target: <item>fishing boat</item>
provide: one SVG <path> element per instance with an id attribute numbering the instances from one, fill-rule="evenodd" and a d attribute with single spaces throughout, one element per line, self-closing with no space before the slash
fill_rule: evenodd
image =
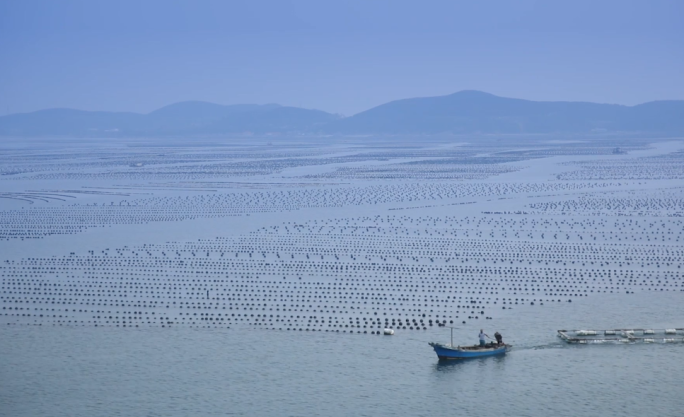
<path id="1" fill-rule="evenodd" d="M 453 341 L 453 326 L 451 329 L 451 344 L 446 344 L 431 342 L 429 344 L 434 350 L 440 360 L 463 359 L 500 355 L 504 354 L 509 351 L 513 346 L 505 344 L 490 343 L 483 346 L 478 345 L 468 346 L 454 346 Z"/>

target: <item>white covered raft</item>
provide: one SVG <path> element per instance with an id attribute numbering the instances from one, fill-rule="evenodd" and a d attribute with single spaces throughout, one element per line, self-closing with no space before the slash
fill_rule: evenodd
<path id="1" fill-rule="evenodd" d="M 568 343 L 577 344 L 623 343 L 684 343 L 684 328 L 670 328 L 666 329 L 620 329 L 598 330 L 558 330 L 558 336 Z M 678 335 L 681 337 L 673 337 L 673 335 Z"/>

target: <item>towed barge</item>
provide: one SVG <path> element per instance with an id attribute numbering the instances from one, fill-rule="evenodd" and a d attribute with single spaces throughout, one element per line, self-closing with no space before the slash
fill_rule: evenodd
<path id="1" fill-rule="evenodd" d="M 613 343 L 684 343 L 684 328 L 671 328 L 667 329 L 622 329 L 600 330 L 558 330 L 558 337 L 570 344 L 590 344 Z"/>

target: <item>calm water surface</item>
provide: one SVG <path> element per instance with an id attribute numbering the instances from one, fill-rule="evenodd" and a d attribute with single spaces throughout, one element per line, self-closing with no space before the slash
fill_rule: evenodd
<path id="1" fill-rule="evenodd" d="M 4 416 L 215 416 L 234 415 L 323 416 L 434 415 L 524 416 L 635 415 L 681 416 L 684 409 L 684 345 L 618 345 L 570 346 L 562 344 L 554 335 L 557 328 L 665 327 L 682 325 L 681 293 L 625 295 L 535 306 L 515 306 L 512 317 L 470 323 L 455 331 L 455 341 L 474 342 L 481 324 L 490 334 L 499 329 L 515 348 L 508 356 L 439 364 L 427 341 L 448 341 L 449 329 L 435 328 L 428 331 L 399 331 L 394 337 L 304 332 L 270 331 L 242 328 L 225 329 L 17 327 L 7 326 L 0 329 L 0 414 Z"/>

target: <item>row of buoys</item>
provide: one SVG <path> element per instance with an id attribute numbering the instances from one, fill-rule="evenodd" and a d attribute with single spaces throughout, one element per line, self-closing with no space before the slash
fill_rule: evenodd
<path id="1" fill-rule="evenodd" d="M 683 159 L 681 151 L 664 155 L 626 159 L 607 159 L 599 161 L 584 161 L 580 163 L 579 169 L 559 173 L 557 178 L 561 180 L 583 181 L 602 180 L 667 180 L 684 178 Z"/>
<path id="2" fill-rule="evenodd" d="M 104 314 L 85 312 L 113 306 L 136 311 L 164 311 L 171 319 L 131 319 L 135 324 L 192 325 L 213 320 L 212 316 L 184 317 L 185 312 L 288 313 L 303 316 L 288 319 L 289 328 L 322 330 L 326 325 L 337 331 L 375 331 L 380 328 L 423 329 L 448 322 L 493 318 L 482 310 L 486 304 L 504 304 L 498 314 L 509 314 L 513 303 L 521 308 L 611 292 L 630 294 L 635 289 L 681 290 L 681 275 L 670 270 L 681 263 L 681 252 L 672 245 L 643 246 L 650 239 L 679 239 L 684 222 L 676 218 L 642 220 L 583 217 L 586 212 L 613 203 L 620 210 L 631 207 L 650 208 L 677 207 L 677 200 L 661 202 L 656 198 L 636 204 L 608 196 L 598 203 L 580 196 L 575 217 L 535 217 L 523 214 L 460 216 L 432 216 L 416 209 L 415 215 L 382 215 L 310 220 L 263 227 L 242 236 L 101 250 L 92 248 L 86 257 L 73 252 L 67 257 L 17 259 L 1 264 L 3 314 L 18 314 L 11 308 L 43 308 L 47 305 L 71 310 L 63 317 L 20 316 L 21 320 L 54 321 L 75 320 L 102 325 Z M 554 193 L 553 199 L 564 200 L 563 193 L 594 192 L 625 184 L 594 181 L 581 183 L 541 181 L 508 183 L 413 183 L 301 188 L 235 192 L 206 192 L 190 196 L 119 197 L 113 201 L 56 206 L 46 205 L 29 209 L 0 212 L 0 237 L 44 237 L 56 234 L 78 233 L 93 227 L 231 216 L 251 213 L 283 212 L 307 208 L 346 207 L 408 202 L 417 207 L 452 198 L 513 197 L 535 193 Z M 247 172 L 266 172 L 307 163 L 303 160 L 261 161 L 205 165 L 206 176 L 227 175 L 238 165 Z M 172 175 L 185 178 L 203 175 L 198 166 L 153 168 L 148 162 L 132 176 Z M 434 178 L 436 164 L 426 162 L 396 167 L 391 175 L 412 175 L 416 178 Z M 451 161 L 443 166 L 467 164 L 464 175 L 489 175 L 501 171 L 497 164 L 479 167 L 471 157 Z M 283 325 L 279 318 L 231 317 L 235 322 L 261 326 Z M 553 215 L 565 206 L 552 201 L 528 208 Z M 353 323 L 319 322 L 320 316 L 354 318 Z M 498 157 L 497 162 L 528 158 L 510 155 Z M 129 175 L 115 172 L 94 174 L 108 178 Z M 498 203 L 482 203 L 483 209 L 494 210 Z M 459 175 L 448 167 L 443 175 Z M 386 319 L 366 323 L 371 316 Z M 73 171 L 83 179 L 91 174 Z"/>
<path id="3" fill-rule="evenodd" d="M 313 207 L 342 207 L 356 205 L 374 205 L 384 203 L 484 196 L 497 196 L 523 193 L 600 188 L 605 187 L 605 183 L 525 183 L 459 184 L 437 183 L 360 186 L 270 191 L 217 193 L 178 197 L 154 197 L 141 199 L 112 201 L 64 206 L 32 206 L 25 210 L 0 211 L 0 238 L 40 238 L 58 234 L 79 233 L 91 228 L 123 224 L 143 224 L 151 222 L 174 222 L 198 218 L 226 217 L 261 212 L 289 211 Z M 80 178 L 91 175 L 115 175 L 111 173 L 103 174 L 70 173 L 66 174 L 37 174 L 50 176 L 59 175 L 76 175 Z"/>

